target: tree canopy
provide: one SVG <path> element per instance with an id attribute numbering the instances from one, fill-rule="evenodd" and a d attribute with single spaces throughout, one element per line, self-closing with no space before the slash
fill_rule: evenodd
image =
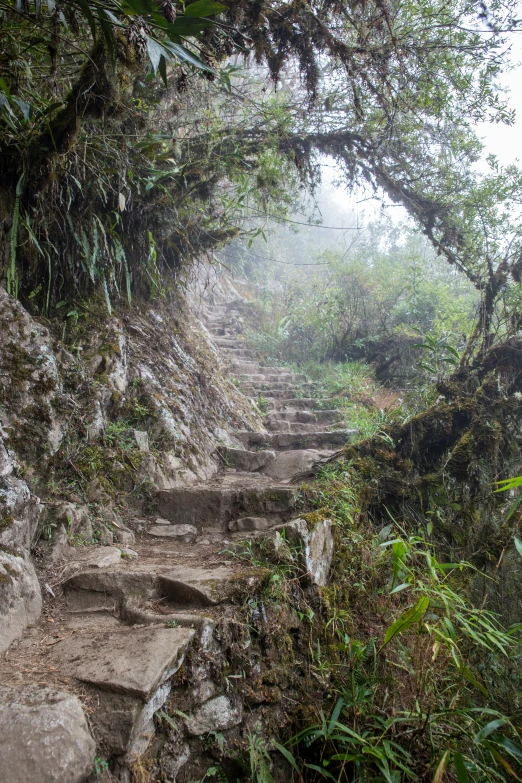
<path id="1" fill-rule="evenodd" d="M 480 177 L 474 166 L 482 151 L 473 129 L 476 121 L 512 122 L 512 115 L 495 82 L 506 65 L 507 33 L 519 27 L 516 0 L 478 5 L 464 0 L 409 2 L 257 2 L 219 3 L 201 0 L 180 7 L 172 0 L 73 0 L 67 3 L 35 0 L 1 0 L 2 52 L 0 59 L 0 200 L 6 227 L 2 255 L 8 286 L 44 309 L 69 296 L 101 286 L 108 301 L 134 290 L 156 295 L 165 284 L 165 276 L 235 235 L 254 206 L 260 211 L 287 209 L 301 188 L 316 184 L 322 155 L 337 160 L 346 188 L 365 183 L 406 208 L 437 249 L 483 293 L 480 333 L 489 335 L 494 307 L 500 293 L 520 280 L 520 249 L 517 211 L 522 177 L 515 167 L 506 172 L 493 167 L 489 176 Z"/>

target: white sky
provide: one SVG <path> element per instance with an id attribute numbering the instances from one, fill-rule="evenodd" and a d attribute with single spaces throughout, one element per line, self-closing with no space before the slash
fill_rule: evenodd
<path id="1" fill-rule="evenodd" d="M 510 107 L 516 110 L 516 119 L 514 125 L 508 126 L 503 124 L 481 123 L 477 128 L 477 132 L 486 145 L 485 154 L 495 154 L 502 166 L 522 159 L 522 33 L 512 34 L 511 55 L 510 60 L 514 66 L 513 70 L 504 74 L 500 80 L 500 84 L 508 91 L 506 95 Z"/>

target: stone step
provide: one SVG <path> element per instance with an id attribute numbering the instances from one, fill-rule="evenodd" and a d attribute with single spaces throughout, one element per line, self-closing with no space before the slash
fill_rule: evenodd
<path id="1" fill-rule="evenodd" d="M 172 688 L 172 678 L 182 664 L 196 633 L 195 629 L 180 627 L 131 627 L 123 625 L 114 617 L 85 615 L 62 620 L 60 631 L 62 638 L 51 646 L 48 660 L 52 670 L 58 671 L 61 677 L 71 678 L 81 684 L 90 704 L 89 719 L 95 738 L 107 757 L 116 756 L 122 761 L 130 761 L 144 752 L 154 733 L 153 714 L 165 704 Z"/>
<path id="2" fill-rule="evenodd" d="M 248 484 L 248 474 L 237 473 L 232 477 L 234 481 L 232 485 L 191 487 L 179 489 L 163 490 L 157 493 L 155 503 L 158 515 L 176 524 L 189 524 L 199 529 L 212 527 L 223 531 L 231 520 L 248 516 L 282 519 L 292 514 L 297 498 L 297 488 L 274 484 L 268 480 Z M 251 474 L 260 480 L 266 477 Z"/>
<path id="3" fill-rule="evenodd" d="M 217 450 L 223 461 L 227 466 L 243 472 L 254 472 L 260 470 L 267 464 L 275 459 L 276 455 L 276 451 L 266 450 L 251 451 L 223 446 L 219 446 Z"/>
<path id="4" fill-rule="evenodd" d="M 264 421 L 267 427 L 269 424 L 281 421 L 307 423 L 316 423 L 323 424 L 336 423 L 340 421 L 340 412 L 337 410 L 293 410 L 289 408 L 271 411 L 266 417 Z"/>
<path id="5" fill-rule="evenodd" d="M 277 411 L 284 411 L 289 410 L 293 411 L 300 410 L 312 410 L 317 409 L 318 412 L 322 409 L 317 406 L 329 402 L 321 399 L 311 398 L 310 397 L 290 398 L 279 395 L 273 399 L 272 406 L 270 413 Z"/>
<path id="6" fill-rule="evenodd" d="M 307 449 L 337 449 L 341 448 L 354 439 L 358 433 L 356 429 L 348 430 L 344 429 L 335 431 L 322 431 L 302 434 L 298 433 L 286 433 L 276 432 L 268 433 L 238 432 L 237 435 L 247 448 L 264 448 L 279 451 Z"/>
<path id="7" fill-rule="evenodd" d="M 174 613 L 205 609 L 231 597 L 229 586 L 234 573 L 229 567 L 221 566 L 194 568 L 182 565 L 172 565 L 169 554 L 176 553 L 176 544 L 163 541 L 157 555 L 155 550 L 153 557 L 104 568 L 84 568 L 66 578 L 62 583 L 67 611 L 77 614 L 86 613 L 107 613 L 124 621 L 135 622 L 134 613 L 138 601 L 145 613 L 153 614 L 152 622 L 158 622 L 158 615 L 150 608 L 153 603 L 161 602 L 164 609 L 169 610 L 160 615 L 166 623 Z"/>
<path id="8" fill-rule="evenodd" d="M 258 386 L 245 388 L 242 384 L 241 386 L 241 391 L 247 396 L 255 399 L 260 398 L 266 399 L 270 402 L 280 399 L 288 399 L 293 392 L 298 395 L 302 392 L 301 387 L 278 389 L 263 389 Z"/>
<path id="9" fill-rule="evenodd" d="M 330 422 L 325 429 L 325 422 L 305 423 L 293 421 L 278 420 L 276 421 L 265 420 L 265 428 L 271 432 L 304 434 L 318 432 L 323 432 L 327 429 L 329 431 L 335 431 L 341 428 L 345 429 L 345 425 L 343 421 L 338 419 L 336 422 Z"/>
<path id="10" fill-rule="evenodd" d="M 239 347 L 231 347 L 229 348 L 222 348 L 220 352 L 222 356 L 228 359 L 233 360 L 240 358 L 248 358 L 255 359 L 255 353 L 250 349 Z M 240 346 L 241 342 L 236 345 Z"/>
<path id="11" fill-rule="evenodd" d="M 231 365 L 232 372 L 236 374 L 240 374 L 244 373 L 246 374 L 253 373 L 253 374 L 257 373 L 262 369 L 260 363 L 253 360 L 249 361 L 245 360 L 246 361 L 233 361 Z"/>
<path id="12" fill-rule="evenodd" d="M 257 373 L 242 373 L 238 376 L 242 382 L 248 385 L 267 384 L 289 383 L 294 384 L 309 383 L 305 375 L 283 372 L 276 373 L 271 370 L 269 371 L 261 371 Z"/>
<path id="13" fill-rule="evenodd" d="M 276 381 L 266 382 L 258 381 L 254 383 L 248 382 L 249 383 L 241 382 L 241 390 L 253 397 L 258 394 L 269 397 L 276 396 L 273 392 L 285 392 L 298 394 L 306 392 L 309 393 L 312 391 L 309 384 L 305 383 L 296 384 L 289 381 Z"/>
<path id="14" fill-rule="evenodd" d="M 228 348 L 237 348 L 241 346 L 241 342 L 237 339 L 232 337 L 217 337 L 214 341 L 217 347 Z"/>
<path id="15" fill-rule="evenodd" d="M 224 460 L 230 465 L 242 471 L 258 472 L 284 482 L 288 482 L 298 475 L 311 470 L 312 466 L 328 458 L 335 451 L 323 450 L 319 451 L 311 449 L 295 450 L 277 452 L 272 450 L 249 451 L 229 448 L 222 446 L 219 450 Z"/>

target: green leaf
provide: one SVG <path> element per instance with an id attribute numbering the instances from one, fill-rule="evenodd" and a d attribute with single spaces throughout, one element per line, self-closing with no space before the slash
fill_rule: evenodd
<path id="1" fill-rule="evenodd" d="M 150 60 L 154 73 L 157 73 L 160 64 L 161 58 L 165 56 L 167 53 L 164 47 L 157 41 L 149 36 L 146 36 L 147 44 L 147 48 Z"/>
<path id="2" fill-rule="evenodd" d="M 199 69 L 209 71 L 207 72 L 215 73 L 214 69 L 213 69 L 205 63 L 185 46 L 169 41 L 165 41 L 164 44 L 165 48 L 180 60 L 187 62 Z"/>
<path id="3" fill-rule="evenodd" d="M 479 744 L 497 729 L 501 726 L 507 724 L 508 722 L 506 719 L 500 718 L 495 720 L 491 721 L 483 727 L 480 730 L 474 737 L 473 742 L 475 745 Z"/>
<path id="4" fill-rule="evenodd" d="M 490 739 L 497 744 L 502 746 L 506 750 L 514 756 L 520 760 L 522 760 L 522 749 L 517 746 L 511 739 L 503 735 L 495 735 Z"/>
<path id="5" fill-rule="evenodd" d="M 92 13 L 89 5 L 87 0 L 76 0 L 76 1 L 87 21 L 89 25 L 93 39 L 96 40 L 97 36 L 97 30 L 96 21 Z"/>
<path id="6" fill-rule="evenodd" d="M 273 744 L 274 746 L 286 759 L 297 773 L 300 774 L 300 769 L 292 753 L 287 749 L 278 743 L 274 741 Z"/>
<path id="7" fill-rule="evenodd" d="M 394 595 L 393 594 L 401 591 L 411 587 L 411 583 L 402 583 L 394 588 L 390 593 L 390 595 Z"/>
<path id="8" fill-rule="evenodd" d="M 416 623 L 420 622 L 426 611 L 429 605 L 429 596 L 421 596 L 415 605 L 402 614 L 387 630 L 384 639 L 381 650 L 398 634 L 403 632 Z"/>
<path id="9" fill-rule="evenodd" d="M 522 500 L 522 492 L 521 492 L 510 507 L 506 515 L 506 520 L 509 520 L 519 505 Z"/>
<path id="10" fill-rule="evenodd" d="M 334 781 L 334 783 L 338 783 L 338 777 L 334 777 L 331 773 L 324 769 L 314 764 L 305 764 L 306 768 L 313 770 L 320 773 L 324 777 L 330 780 Z"/>
<path id="11" fill-rule="evenodd" d="M 494 491 L 496 492 L 501 492 L 509 490 L 522 486 L 522 476 L 517 476 L 519 477 L 515 477 L 499 481 L 494 483 L 495 486 L 500 487 Z"/>
<path id="12" fill-rule="evenodd" d="M 328 733 L 331 733 L 338 720 L 340 714 L 344 703 L 344 698 L 340 697 L 337 702 L 334 708 L 331 716 L 328 727 Z"/>
<path id="13" fill-rule="evenodd" d="M 212 0 L 198 0 L 198 1 L 186 7 L 184 15 L 192 17 L 204 17 L 218 14 L 228 9 L 227 6 Z"/>
<path id="14" fill-rule="evenodd" d="M 514 537 L 514 541 L 515 547 L 520 556 L 522 557 L 522 543 L 515 535 Z"/>
<path id="15" fill-rule="evenodd" d="M 455 768 L 457 775 L 458 783 L 468 783 L 469 779 L 463 756 L 460 752 L 453 752 L 453 760 Z"/>

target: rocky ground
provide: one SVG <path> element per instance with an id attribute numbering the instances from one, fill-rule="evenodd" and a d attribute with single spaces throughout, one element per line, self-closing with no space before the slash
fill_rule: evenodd
<path id="1" fill-rule="evenodd" d="M 26 558 L 27 579 L 18 583 L 18 607 L 22 602 L 27 615 L 18 623 L 30 625 L 22 635 L 16 627 L 0 665 L 0 778 L 7 783 L 80 783 L 95 769 L 95 779 L 140 780 L 140 774 L 158 775 L 157 780 L 195 780 L 204 769 L 200 738 L 239 731 L 255 722 L 256 710 L 268 699 L 244 698 L 247 688 L 232 680 L 245 677 L 245 673 L 225 669 L 231 641 L 224 638 L 223 629 L 237 622 L 246 599 L 261 593 L 267 570 L 234 556 L 245 539 L 262 537 L 277 561 L 279 552 L 290 546 L 298 553 L 303 577 L 311 585 L 325 585 L 334 547 L 330 521 L 324 519 L 312 524 L 299 517 L 299 479 L 349 440 L 354 433 L 343 429 L 336 410 L 328 410 L 314 397 L 314 385 L 302 375 L 263 365 L 241 341 L 242 301 L 206 303 L 202 311 L 204 323 L 227 371 L 246 397 L 263 399 L 266 413 L 258 430 L 238 429 L 215 441 L 213 458 L 221 465 L 219 470 L 157 488 L 146 511 L 121 519 L 112 540 L 103 545 L 56 546 L 52 559 L 44 552 L 36 565 L 44 599 L 43 614 L 33 571 Z M 168 723 L 176 709 L 180 712 L 168 742 L 156 749 L 154 737 L 159 715 Z M 250 683 L 263 690 L 263 668 L 278 662 L 260 662 L 258 653 L 252 654 Z M 3 563 L 7 579 L 14 566 Z"/>

